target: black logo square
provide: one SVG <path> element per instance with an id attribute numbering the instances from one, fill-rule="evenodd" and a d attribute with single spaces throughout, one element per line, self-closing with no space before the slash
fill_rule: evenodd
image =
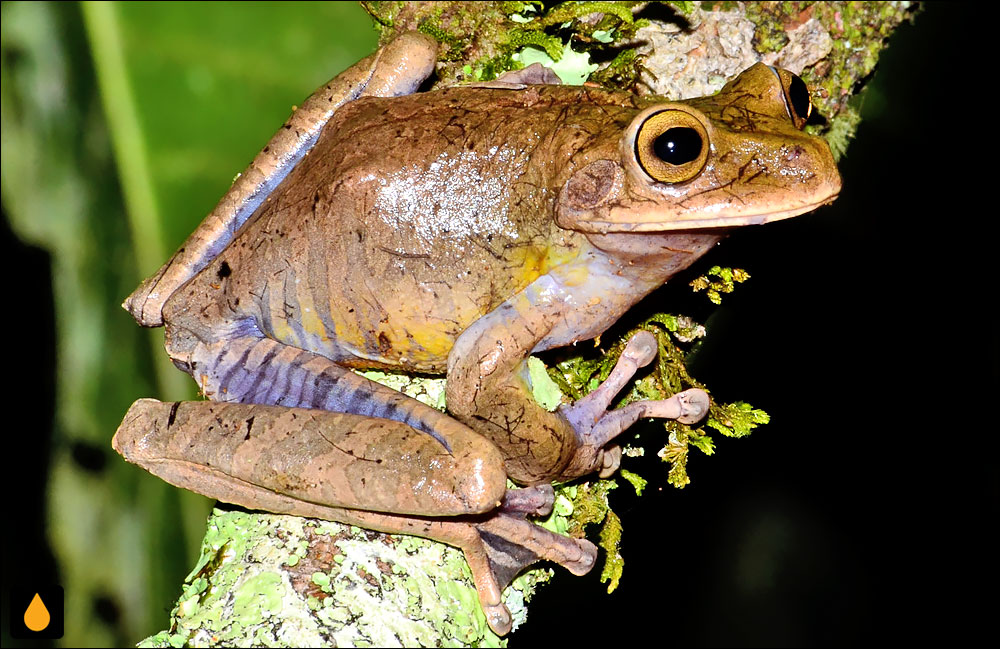
<path id="1" fill-rule="evenodd" d="M 64 592 L 62 587 L 57 585 L 34 585 L 10 588 L 9 632 L 13 638 L 24 639 L 40 638 L 55 639 L 61 638 L 64 633 Z"/>

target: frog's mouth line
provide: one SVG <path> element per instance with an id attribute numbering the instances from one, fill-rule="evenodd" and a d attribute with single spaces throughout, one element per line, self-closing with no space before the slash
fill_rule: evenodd
<path id="1" fill-rule="evenodd" d="M 693 219 L 670 219 L 662 221 L 609 221 L 603 220 L 579 221 L 574 225 L 574 229 L 585 232 L 600 233 L 638 233 L 727 228 L 762 224 L 794 217 L 814 210 L 835 200 L 839 192 L 815 202 L 790 209 L 758 214 L 739 214 Z"/>

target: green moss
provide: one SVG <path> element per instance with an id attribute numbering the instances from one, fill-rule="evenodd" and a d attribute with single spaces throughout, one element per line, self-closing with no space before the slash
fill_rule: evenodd
<path id="1" fill-rule="evenodd" d="M 378 28 L 390 28 L 394 25 L 396 16 L 399 14 L 405 3 L 400 1 L 372 1 L 359 3 L 372 19 Z"/>
<path id="2" fill-rule="evenodd" d="M 733 292 L 736 283 L 741 283 L 749 279 L 750 275 L 744 269 L 714 266 L 703 275 L 689 283 L 695 292 L 706 290 L 709 300 L 715 305 L 721 304 L 722 294 L 727 294 Z"/>
<path id="3" fill-rule="evenodd" d="M 853 138 L 861 121 L 860 104 L 852 101 L 830 122 L 830 126 L 825 136 L 835 160 L 839 160 L 846 154 L 849 143 Z"/>
<path id="4" fill-rule="evenodd" d="M 575 535 L 582 534 L 583 529 L 586 525 L 602 523 L 609 509 L 607 494 L 618 486 L 615 480 L 599 479 L 593 481 L 581 483 L 577 487 L 572 501 L 573 505 L 573 511 L 570 524 L 570 533 Z"/>
<path id="5" fill-rule="evenodd" d="M 743 402 L 737 402 L 730 404 L 714 406 L 710 411 L 707 425 L 730 437 L 742 437 L 748 435 L 757 426 L 769 423 L 770 417 L 765 411 L 753 408 L 750 404 Z"/>
<path id="6" fill-rule="evenodd" d="M 526 47 L 535 47 L 545 52 L 552 61 L 561 60 L 564 44 L 560 38 L 549 35 L 541 31 L 525 29 L 516 27 L 509 30 L 506 37 L 506 46 L 510 49 L 519 51 Z"/>
<path id="7" fill-rule="evenodd" d="M 591 75 L 590 80 L 602 86 L 618 88 L 630 88 L 638 81 L 640 73 L 640 58 L 634 49 L 625 49 L 620 51 L 608 65 Z"/>
<path id="8" fill-rule="evenodd" d="M 600 545 L 605 551 L 606 559 L 600 577 L 601 583 L 608 583 L 607 593 L 611 593 L 618 587 L 624 568 L 624 560 L 619 551 L 622 533 L 622 527 L 620 519 L 614 512 L 609 510 L 605 518 L 600 535 Z"/>
<path id="9" fill-rule="evenodd" d="M 687 16 L 693 13 L 698 3 L 689 1 L 669 1 L 665 3 L 682 15 Z"/>
<path id="10" fill-rule="evenodd" d="M 633 23 L 631 7 L 639 3 L 633 2 L 568 2 L 554 5 L 552 9 L 544 13 L 533 23 L 539 30 L 550 26 L 576 22 L 581 18 L 596 13 L 605 14 L 605 20 L 609 16 L 616 17 L 620 23 L 629 24 Z"/>
<path id="11" fill-rule="evenodd" d="M 782 7 L 777 3 L 747 3 L 745 13 L 746 17 L 755 24 L 754 37 L 755 50 L 762 54 L 780 51 L 789 41 L 783 21 L 786 15 L 787 7 Z"/>
<path id="12" fill-rule="evenodd" d="M 641 496 L 644 489 L 648 482 L 648 481 L 637 474 L 634 473 L 625 469 L 620 469 L 619 474 L 623 479 L 630 483 L 633 487 L 637 496 Z"/>
<path id="13" fill-rule="evenodd" d="M 658 456 L 670 465 L 667 480 L 668 484 L 676 488 L 683 488 L 690 484 L 690 479 L 687 473 L 688 449 L 686 433 L 674 430 L 668 436 L 668 443 L 659 451 Z"/>

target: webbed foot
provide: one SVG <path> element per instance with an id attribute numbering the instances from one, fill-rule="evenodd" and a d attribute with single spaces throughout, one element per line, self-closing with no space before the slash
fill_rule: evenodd
<path id="1" fill-rule="evenodd" d="M 505 636 L 511 629 L 512 621 L 510 613 L 501 598 L 502 592 L 523 569 L 541 560 L 549 560 L 562 566 L 575 575 L 587 574 L 596 563 L 597 547 L 585 539 L 575 539 L 557 534 L 526 520 L 522 515 L 501 512 L 471 526 L 476 537 L 467 539 L 461 546 L 472 571 L 481 604 L 490 627 L 498 636 Z"/>

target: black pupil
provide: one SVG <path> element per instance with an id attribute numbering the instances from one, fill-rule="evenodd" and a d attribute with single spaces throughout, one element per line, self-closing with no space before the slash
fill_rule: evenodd
<path id="1" fill-rule="evenodd" d="M 653 143 L 653 149 L 656 156 L 665 162 L 674 165 L 682 165 L 697 159 L 701 154 L 703 143 L 700 134 L 694 128 L 676 127 L 667 130 L 656 138 Z"/>
<path id="2" fill-rule="evenodd" d="M 797 76 L 792 75 L 792 79 L 789 85 L 788 92 L 790 102 L 797 117 L 801 119 L 808 119 L 810 112 L 810 107 L 811 103 L 809 93 L 805 83 Z"/>

